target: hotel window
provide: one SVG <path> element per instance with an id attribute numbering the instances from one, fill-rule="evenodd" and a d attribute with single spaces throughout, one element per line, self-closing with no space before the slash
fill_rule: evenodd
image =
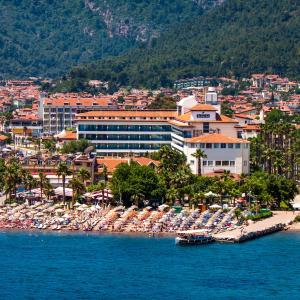
<path id="1" fill-rule="evenodd" d="M 244 144 L 244 149 L 248 149 L 248 144 Z"/>
<path id="2" fill-rule="evenodd" d="M 244 161 L 243 165 L 246 166 L 248 165 L 248 162 L 246 161 Z"/>
<path id="3" fill-rule="evenodd" d="M 203 149 L 205 148 L 205 144 L 204 143 L 200 143 L 200 148 Z"/>
<path id="4" fill-rule="evenodd" d="M 207 166 L 207 161 L 203 161 L 203 166 Z"/>
<path id="5" fill-rule="evenodd" d="M 204 122 L 203 125 L 203 132 L 205 133 L 209 133 L 209 131 L 210 127 L 208 122 Z"/>
<path id="6" fill-rule="evenodd" d="M 192 165 L 194 165 L 194 160 L 191 160 L 190 163 Z"/>
<path id="7" fill-rule="evenodd" d="M 235 144 L 235 148 L 238 149 L 240 149 L 241 145 L 239 144 Z"/>
<path id="8" fill-rule="evenodd" d="M 202 114 L 197 114 L 197 118 L 210 118 L 210 114 L 200 113 Z"/>
<path id="9" fill-rule="evenodd" d="M 229 143 L 228 146 L 229 149 L 233 149 L 233 144 L 231 143 Z"/>
<path id="10" fill-rule="evenodd" d="M 214 161 L 208 161 L 208 166 L 213 166 L 214 165 Z"/>
<path id="11" fill-rule="evenodd" d="M 219 143 L 215 143 L 214 146 L 214 148 L 219 148 L 220 146 L 220 144 Z"/>
<path id="12" fill-rule="evenodd" d="M 206 143 L 206 147 L 207 149 L 211 149 L 212 148 L 212 144 L 210 143 Z"/>
<path id="13" fill-rule="evenodd" d="M 217 166 L 221 166 L 221 161 L 216 161 L 215 165 Z"/>
<path id="14" fill-rule="evenodd" d="M 230 161 L 230 166 L 233 167 L 235 166 L 235 161 Z"/>
<path id="15" fill-rule="evenodd" d="M 222 166 L 229 166 L 229 161 L 222 161 Z"/>
<path id="16" fill-rule="evenodd" d="M 221 143 L 221 148 L 224 149 L 226 148 L 226 143 Z"/>

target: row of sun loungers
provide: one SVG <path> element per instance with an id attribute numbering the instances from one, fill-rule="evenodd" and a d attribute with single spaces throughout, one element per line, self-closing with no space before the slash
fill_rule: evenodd
<path id="1" fill-rule="evenodd" d="M 164 209 L 155 210 L 150 207 L 139 210 L 135 205 L 127 209 L 122 206 L 117 207 L 103 206 L 89 206 L 85 204 L 76 203 L 72 210 L 67 210 L 62 203 L 55 204 L 49 203 L 38 203 L 31 206 L 25 204 L 19 205 L 14 204 L 0 207 L 0 228 L 34 229 L 45 230 L 71 230 L 94 231 L 136 232 L 155 233 L 170 233 L 182 230 L 206 228 L 217 231 L 224 230 L 233 226 L 234 212 L 234 208 L 225 214 L 222 210 L 212 211 L 208 210 L 201 213 L 198 209 L 194 210 L 183 210 L 177 214 L 174 209 L 164 206 Z"/>

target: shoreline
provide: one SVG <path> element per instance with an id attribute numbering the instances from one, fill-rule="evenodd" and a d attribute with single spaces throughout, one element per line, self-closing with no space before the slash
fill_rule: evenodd
<path id="1" fill-rule="evenodd" d="M 142 237 L 157 238 L 161 238 L 165 237 L 174 238 L 176 237 L 176 232 L 159 232 L 152 234 L 152 232 L 149 233 L 145 232 L 132 232 L 104 231 L 100 231 L 68 230 L 58 230 L 44 229 L 42 230 L 34 228 L 30 229 L 8 228 L 0 228 L 0 233 L 47 233 L 45 234 L 54 233 L 66 235 L 68 234 L 89 235 L 101 235 L 105 236 L 106 235 L 123 236 Z M 283 230 L 280 232 L 289 232 L 300 233 L 300 223 L 294 223 L 286 227 L 287 228 Z"/>
<path id="2" fill-rule="evenodd" d="M 286 231 L 291 232 L 300 232 L 300 222 L 296 223 L 293 223 L 287 227 Z"/>
<path id="3" fill-rule="evenodd" d="M 160 232 L 154 233 L 154 236 L 152 233 L 142 232 L 129 232 L 107 231 L 95 231 L 73 230 L 56 230 L 44 229 L 42 230 L 33 228 L 31 229 L 8 228 L 7 228 L 0 228 L 0 233 L 10 232 L 11 233 L 23 233 L 21 232 L 28 233 L 51 233 L 72 234 L 81 234 L 90 235 L 88 234 L 95 235 L 111 235 L 130 236 L 151 237 L 149 238 L 155 237 L 153 238 L 162 237 L 176 237 L 176 232 Z"/>

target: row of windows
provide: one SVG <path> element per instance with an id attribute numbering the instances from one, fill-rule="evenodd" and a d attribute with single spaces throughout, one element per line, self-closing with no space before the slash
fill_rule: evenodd
<path id="1" fill-rule="evenodd" d="M 205 161 L 207 160 L 203 161 L 203 166 L 227 166 L 234 167 L 235 165 L 235 161 Z"/>
<path id="2" fill-rule="evenodd" d="M 78 125 L 79 131 L 144 131 L 156 131 L 171 132 L 171 126 L 169 125 Z"/>
<path id="3" fill-rule="evenodd" d="M 139 135 L 137 134 L 90 134 L 79 134 L 79 139 L 96 140 L 117 140 L 124 141 L 128 140 L 145 141 L 171 141 L 171 135 L 167 134 L 164 135 L 152 134 Z"/>
<path id="4" fill-rule="evenodd" d="M 99 144 L 95 144 L 95 148 L 99 150 L 105 149 L 112 150 L 159 150 L 164 144 L 123 144 L 116 144 L 118 143 L 108 144 L 103 143 Z"/>
<path id="5" fill-rule="evenodd" d="M 202 143 L 198 144 L 191 144 L 191 147 L 194 148 L 209 149 L 213 149 L 211 148 L 217 149 L 221 148 L 222 149 L 227 149 L 225 148 L 231 149 L 235 148 L 236 149 L 240 149 L 242 144 L 239 143 L 234 144 L 232 143 Z M 244 149 L 246 149 L 250 146 L 247 144 L 243 144 L 244 145 Z"/>
<path id="6" fill-rule="evenodd" d="M 192 137 L 192 133 L 187 131 L 182 131 L 177 129 L 173 127 L 172 128 L 172 132 L 179 136 L 186 138 L 190 138 Z"/>
<path id="7" fill-rule="evenodd" d="M 231 167 L 235 167 L 235 161 L 219 161 L 203 160 L 202 164 L 203 166 L 214 167 L 225 167 L 223 166 Z M 190 162 L 191 165 L 194 165 L 196 161 L 192 160 Z M 244 166 L 247 166 L 249 162 L 245 161 L 243 163 Z"/>
<path id="8" fill-rule="evenodd" d="M 77 111 L 77 109 L 75 108 L 51 108 L 52 109 L 48 108 L 44 108 L 44 112 L 46 113 L 50 112 L 54 113 L 59 112 L 71 112 L 76 113 Z"/>

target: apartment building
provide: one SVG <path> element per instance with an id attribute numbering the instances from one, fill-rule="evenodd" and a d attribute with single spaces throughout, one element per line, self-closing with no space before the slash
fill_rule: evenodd
<path id="1" fill-rule="evenodd" d="M 96 111 L 110 109 L 116 109 L 118 106 L 111 104 L 110 97 L 104 96 L 99 97 L 101 98 L 88 97 L 69 96 L 53 96 L 50 98 L 46 98 L 42 95 L 39 101 L 39 114 L 43 121 L 43 132 L 47 134 L 55 134 L 60 132 L 67 128 L 75 128 L 75 115 L 81 113 L 92 111 Z"/>

